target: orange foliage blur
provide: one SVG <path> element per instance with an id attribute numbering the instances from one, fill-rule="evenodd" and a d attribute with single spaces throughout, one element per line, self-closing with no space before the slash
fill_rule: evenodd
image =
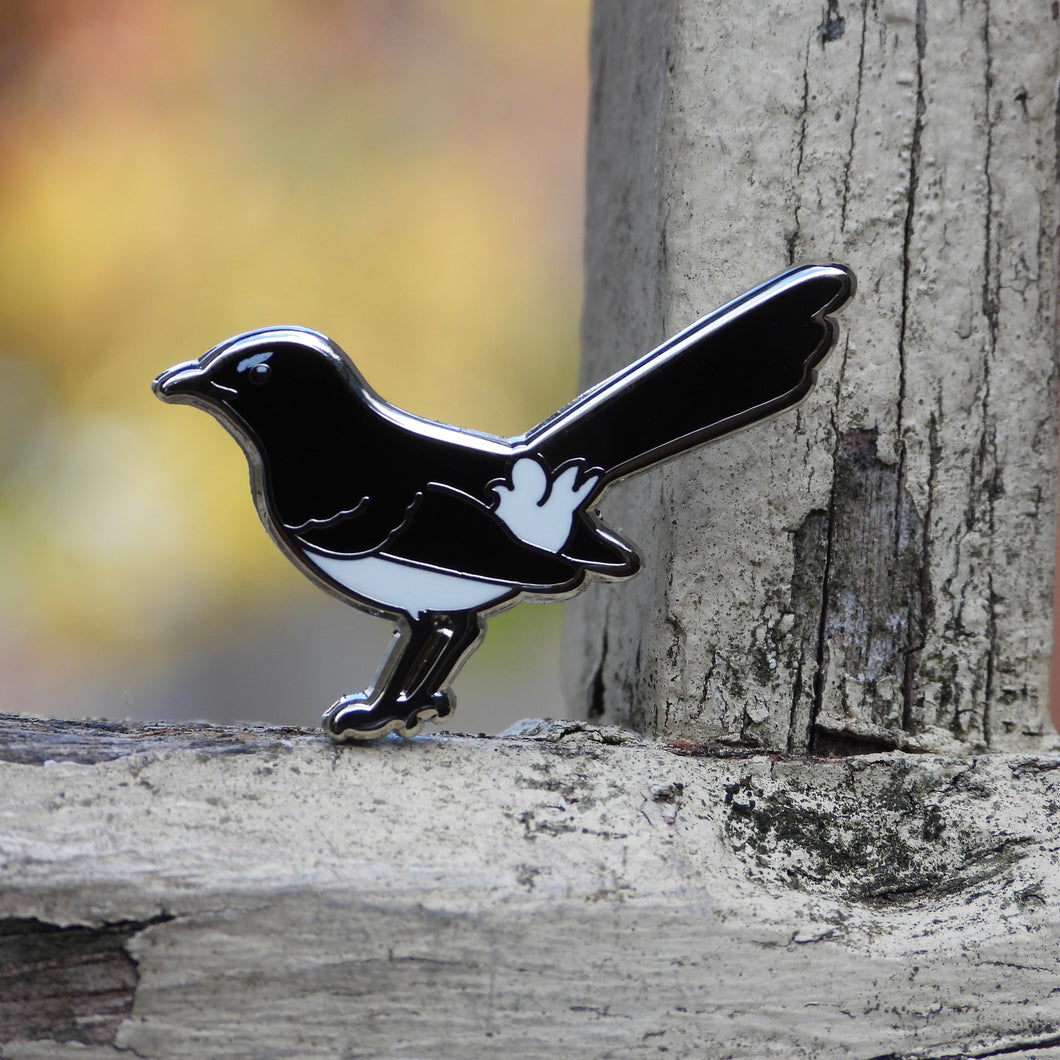
<path id="1" fill-rule="evenodd" d="M 573 396 L 576 371 L 588 0 L 540 0 L 531 6 L 482 0 L 100 0 L 9 0 L 0 9 L 0 645 L 7 669 L 51 667 L 93 651 L 165 654 L 172 638 L 219 620 L 235 604 L 275 605 L 297 577 L 264 538 L 248 496 L 242 454 L 207 416 L 159 404 L 148 389 L 154 374 L 242 330 L 288 321 L 332 334 L 384 396 L 418 413 L 496 433 L 519 433 Z M 4 709 L 34 709 L 14 697 L 10 680 Z"/>

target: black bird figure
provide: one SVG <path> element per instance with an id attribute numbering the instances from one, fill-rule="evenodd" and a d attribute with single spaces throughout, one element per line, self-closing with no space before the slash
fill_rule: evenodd
<path id="1" fill-rule="evenodd" d="M 402 411 L 376 395 L 340 348 L 318 332 L 296 327 L 268 328 L 240 335 L 158 376 L 152 389 L 164 401 L 190 404 L 211 413 L 239 441 L 249 460 L 253 496 L 264 526 L 290 561 L 315 582 L 352 606 L 395 622 L 395 641 L 371 688 L 339 699 L 323 716 L 323 726 L 335 740 L 376 738 L 391 731 L 413 736 L 425 721 L 449 716 L 455 701 L 449 683 L 484 635 L 486 618 L 526 599 L 560 599 L 576 594 L 592 578 L 621 580 L 636 574 L 640 561 L 633 547 L 605 526 L 591 505 L 616 481 L 795 405 L 811 390 L 817 366 L 836 339 L 835 323 L 827 317 L 854 293 L 854 275 L 842 265 L 794 267 L 702 319 L 595 387 L 523 435 L 506 439 L 447 426 Z"/>

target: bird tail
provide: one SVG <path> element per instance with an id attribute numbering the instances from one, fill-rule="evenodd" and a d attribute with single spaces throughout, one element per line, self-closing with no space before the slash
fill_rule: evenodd
<path id="1" fill-rule="evenodd" d="M 543 456 L 553 469 L 579 457 L 587 461 L 586 467 L 602 469 L 600 487 L 770 416 L 801 402 L 815 383 L 816 367 L 836 341 L 837 327 L 827 314 L 840 308 L 852 295 L 856 284 L 852 271 L 841 265 L 818 265 L 793 268 L 711 313 L 629 366 L 595 386 L 519 440 Z"/>

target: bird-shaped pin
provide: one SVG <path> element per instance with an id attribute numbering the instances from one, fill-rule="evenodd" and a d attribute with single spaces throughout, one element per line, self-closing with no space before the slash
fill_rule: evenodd
<path id="1" fill-rule="evenodd" d="M 641 562 L 633 547 L 605 526 L 592 506 L 613 482 L 795 405 L 812 389 L 816 367 L 836 340 L 835 323 L 826 316 L 853 295 L 854 275 L 842 265 L 793 268 L 700 320 L 521 436 L 506 439 L 452 427 L 407 413 L 378 397 L 338 345 L 316 331 L 286 325 L 245 333 L 159 375 L 152 389 L 163 401 L 190 404 L 211 413 L 238 440 L 250 464 L 252 493 L 263 524 L 282 551 L 307 577 L 354 607 L 394 621 L 396 639 L 371 688 L 339 699 L 323 716 L 324 729 L 336 740 L 373 739 L 392 731 L 413 736 L 426 720 L 446 718 L 454 707 L 451 680 L 484 636 L 487 617 L 525 600 L 562 599 L 581 591 L 590 579 L 622 580 L 636 574 Z"/>

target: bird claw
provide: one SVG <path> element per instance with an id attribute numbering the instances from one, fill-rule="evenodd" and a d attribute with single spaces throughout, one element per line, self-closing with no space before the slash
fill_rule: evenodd
<path id="1" fill-rule="evenodd" d="M 377 739 L 391 732 L 406 737 L 417 735 L 426 721 L 442 719 L 452 714 L 454 704 L 452 695 L 443 689 L 421 699 L 393 699 L 377 693 L 363 692 L 342 697 L 326 711 L 322 718 L 322 727 L 337 742 Z"/>

